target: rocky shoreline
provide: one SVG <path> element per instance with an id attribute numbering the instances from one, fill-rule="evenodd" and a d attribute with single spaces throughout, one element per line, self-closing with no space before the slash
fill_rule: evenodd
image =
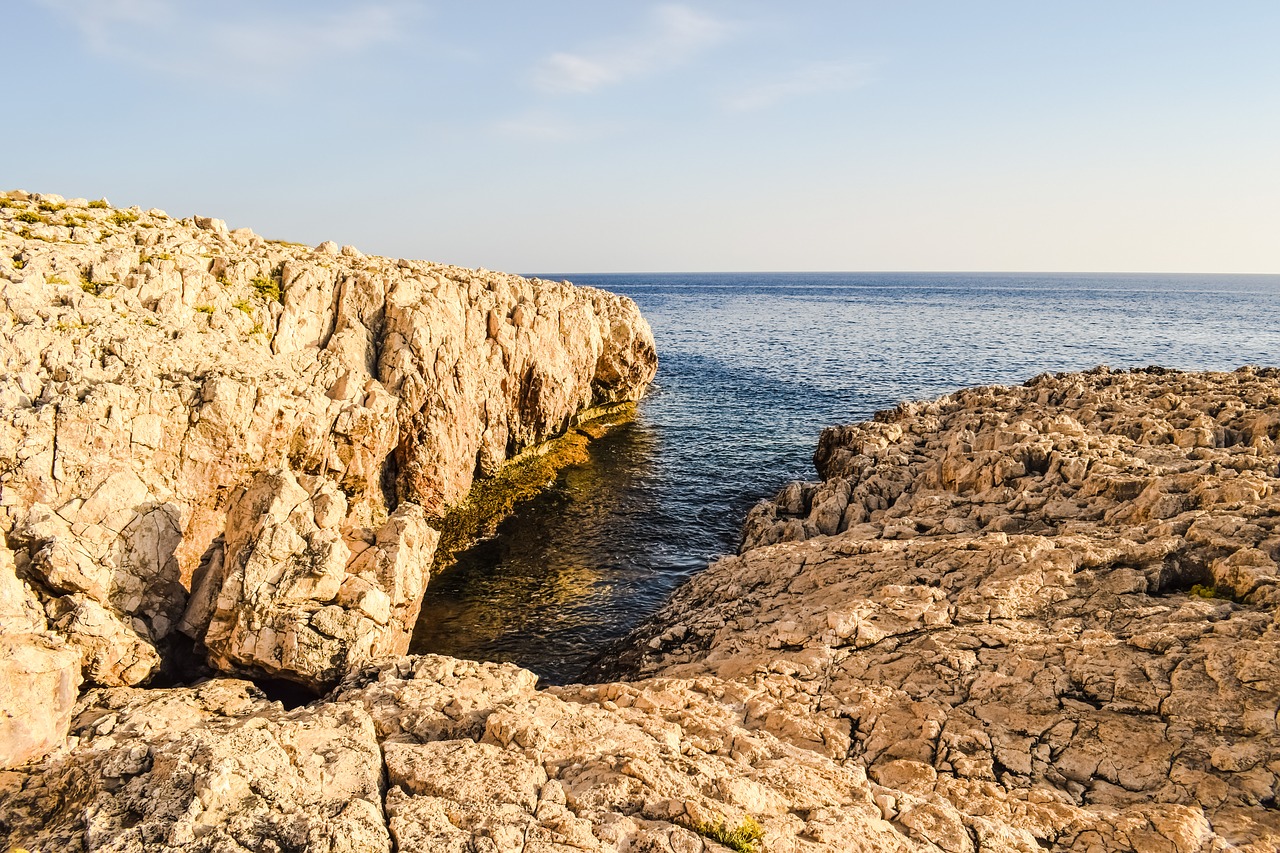
<path id="1" fill-rule="evenodd" d="M 160 210 L 116 209 L 103 202 L 12 192 L 0 196 L 0 532 L 0 616 L 5 628 L 4 679 L 16 692 L 3 707 L 39 706 L 51 712 L 39 722 L 9 715 L 0 736 L 0 765 L 24 761 L 63 739 L 78 683 L 106 687 L 190 681 L 202 657 L 214 671 L 290 680 L 322 693 L 359 662 L 406 652 L 442 532 L 451 548 L 492 521 L 476 506 L 506 507 L 492 492 L 532 487 L 516 481 L 528 458 L 579 433 L 581 421 L 620 413 L 643 394 L 657 367 L 651 333 L 632 301 L 602 291 L 496 273 L 372 256 L 327 242 L 313 247 L 268 240 L 210 218 L 173 219 Z"/>
<path id="2" fill-rule="evenodd" d="M 639 397 L 652 375 L 652 338 L 632 304 L 597 291 L 339 251 L 267 244 L 218 224 L 129 211 L 136 219 L 82 203 L 11 197 L 0 236 L 15 262 L 4 283 L 5 525 L 0 575 L 6 737 L 27 721 L 12 713 L 64 702 L 70 735 L 46 734 L 53 753 L 0 771 L 0 843 L 31 850 L 604 851 L 886 851 L 1263 851 L 1280 849 L 1280 569 L 1280 370 L 1108 372 L 1036 377 L 1023 386 L 972 388 L 823 432 L 815 459 L 821 481 L 792 484 L 747 517 L 742 553 L 713 562 L 608 657 L 595 684 L 538 689 L 533 674 L 514 666 L 397 653 L 395 633 L 428 575 L 436 519 L 518 451 L 563 433 L 585 407 Z M 206 626 L 210 657 L 229 674 L 183 687 L 132 687 L 138 637 L 162 658 L 157 625 Z M 272 701 L 251 679 L 288 663 L 287 676 L 328 692 L 299 708 Z M 192 259 L 190 269 L 126 257 L 72 285 L 51 281 L 159 235 L 144 251 Z M 73 678 L 33 678 L 40 655 L 69 657 L 96 685 L 77 697 Z M 157 512 L 172 520 L 170 557 L 141 561 L 138 530 L 167 530 Z M 240 310 L 281 252 L 281 301 Z M 303 625 L 338 644 L 310 657 L 279 639 Z M 21 223 L 16 210 L 63 222 L 69 210 L 89 224 Z M 174 411 L 152 446 L 145 416 Z M 113 586 L 96 598 L 90 583 L 105 564 Z M 146 488 L 102 485 L 133 472 Z M 223 255 L 234 259 L 224 284 L 212 271 Z M 112 616 L 96 635 L 85 612 Z"/>

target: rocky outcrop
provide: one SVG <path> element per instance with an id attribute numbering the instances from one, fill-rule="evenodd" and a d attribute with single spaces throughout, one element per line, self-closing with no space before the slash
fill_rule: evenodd
<path id="1" fill-rule="evenodd" d="M 189 629 L 207 625 L 203 640 L 214 666 L 224 671 L 248 670 L 320 684 L 334 684 L 354 663 L 406 652 L 429 575 L 438 534 L 426 521 L 419 504 L 403 503 L 377 531 L 340 531 L 347 502 L 327 481 L 310 493 L 286 470 L 259 474 L 231 500 L 223 544 L 201 577 L 183 626 Z"/>
<path id="2" fill-rule="evenodd" d="M 382 761 L 371 718 L 353 704 L 330 704 L 288 712 L 268 700 L 249 682 L 220 678 L 197 687 L 172 690 L 106 689 L 87 693 L 71 730 L 78 743 L 75 753 L 48 759 L 39 775 L 0 774 L 0 798 L 5 804 L 0 822 L 7 844 L 38 850 L 85 851 L 244 850 L 390 851 L 390 841 L 381 805 Z"/>
<path id="3" fill-rule="evenodd" d="M 12 553 L 0 544 L 0 664 L 0 767 L 14 766 L 41 756 L 63 744 L 81 681 L 81 655 L 58 637 L 48 633 L 46 620 L 29 588 L 17 578 Z"/>
<path id="4" fill-rule="evenodd" d="M 514 666 L 396 655 L 434 544 L 431 518 L 520 446 L 563 429 L 562 406 L 612 403 L 617 385 L 643 381 L 648 340 L 620 302 L 590 295 L 600 353 L 592 360 L 573 344 L 529 370 L 520 335 L 538 336 L 540 311 L 452 315 L 452 300 L 425 309 L 429 279 L 461 298 L 460 272 L 360 258 L 330 246 L 269 248 L 208 220 L 185 224 L 70 205 L 79 227 L 195 234 L 225 257 L 233 289 L 252 248 L 346 275 L 326 303 L 326 272 L 290 275 L 281 308 L 256 304 L 274 324 L 266 345 L 235 341 L 216 305 L 206 332 L 229 352 L 260 357 L 234 367 L 163 316 L 137 330 L 157 358 L 112 361 L 98 331 L 143 294 L 148 275 L 89 293 L 47 289 L 41 315 L 12 277 L 4 292 L 13 346 L 0 400 L 14 407 L 3 496 L 13 568 L 0 548 L 0 599 L 8 673 L 50 673 L 41 696 L 69 696 L 82 669 L 96 681 L 128 682 L 174 626 L 204 637 L 220 666 L 339 686 L 305 707 L 287 709 L 247 681 L 225 678 L 179 688 L 96 687 L 57 711 L 72 720 L 65 750 L 0 774 L 0 844 L 36 850 L 703 851 L 815 851 L 1251 851 L 1280 850 L 1280 632 L 1280 370 L 1198 374 L 1156 370 L 1038 377 L 1024 386 L 971 389 L 823 432 L 816 457 L 821 482 L 793 484 L 749 515 L 741 554 L 715 561 L 606 660 L 612 682 L 537 690 L 535 676 Z M 40 722 L 10 714 L 0 732 L 22 761 L 61 739 Z M 550 310 L 572 326 L 588 316 L 565 287 L 501 278 L 510 287 L 549 288 Z M 90 344 L 35 333 L 66 319 L 74 302 Z M 191 414 L 175 440 L 165 405 L 186 400 Z M 67 217 L 44 197 L 4 211 Z M 465 353 L 439 335 L 455 319 L 469 330 Z M 31 236 L 74 241 L 78 235 L 30 221 Z M 189 605 L 175 608 L 163 589 L 194 583 Z M 63 372 L 40 374 L 22 340 Z M 468 300 L 500 299 L 469 278 Z M 553 382 L 550 364 L 586 385 Z M 221 491 L 200 499 L 197 474 Z M 489 397 L 488 375 L 512 397 Z"/>
<path id="5" fill-rule="evenodd" d="M 441 517 L 512 458 L 558 436 L 592 413 L 641 396 L 656 370 L 652 335 L 631 301 L 599 290 L 478 270 L 369 256 L 328 242 L 314 248 L 275 241 L 206 218 L 172 219 L 159 210 L 117 210 L 101 202 L 13 192 L 0 196 L 0 520 L 37 633 L 61 638 L 58 661 L 76 651 L 88 683 L 105 686 L 140 685 L 168 666 L 170 678 L 185 678 L 180 656 L 169 654 L 180 631 L 203 645 L 213 666 L 227 671 L 287 678 L 322 689 L 360 660 L 404 652 L 431 566 Z M 12 666 L 32 666 L 33 645 Z"/>
<path id="6" fill-rule="evenodd" d="M 474 850 L 715 851 L 736 830 L 740 848 L 795 853 L 817 851 L 1268 851 L 1280 849 L 1276 587 L 1279 371 L 1099 373 L 1039 378 L 1023 387 L 974 389 L 824 433 L 818 458 L 824 482 L 791 486 L 752 513 L 743 554 L 722 559 L 686 586 L 616 656 L 632 680 L 541 690 L 524 669 L 433 656 L 392 658 L 355 668 L 327 698 L 292 712 L 268 701 L 250 683 L 227 680 L 167 691 L 120 688 L 88 692 L 76 709 L 73 750 L 0 778 L 0 842 L 40 849 L 227 849 Z M 304 540 L 313 528 L 286 516 L 282 522 Z"/>
<path id="7" fill-rule="evenodd" d="M 995 849 L 1202 850 L 1252 842 L 1262 851 L 1280 846 L 1280 730 L 1280 635 L 1276 627 L 1280 604 L 1280 371 L 1247 369 L 1226 375 L 1155 371 L 1113 373 L 1103 369 L 1090 374 L 1040 377 L 1019 388 L 973 388 L 929 403 L 907 404 L 868 423 L 826 430 L 815 458 L 823 481 L 793 485 L 749 515 L 742 555 L 722 559 L 688 585 L 636 638 L 625 665 L 633 672 L 751 684 L 756 694 L 746 712 L 761 728 L 866 772 L 890 792 L 884 813 L 911 837 L 950 850 Z M 988 836 L 990 814 L 1022 813 L 999 844 Z M 941 820 L 966 831 L 945 844 L 932 830 Z M 917 811 L 927 804 L 938 814 L 927 820 Z"/>

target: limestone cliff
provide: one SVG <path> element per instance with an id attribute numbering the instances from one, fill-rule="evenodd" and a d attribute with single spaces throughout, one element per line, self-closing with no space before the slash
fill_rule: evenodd
<path id="1" fill-rule="evenodd" d="M 0 523 L 14 560 L 0 559 L 0 571 L 26 583 L 26 602 L 41 613 L 31 631 L 60 637 L 81 655 L 84 679 L 102 686 L 139 684 L 156 673 L 175 630 L 201 641 L 219 669 L 286 677 L 317 686 L 333 684 L 354 662 L 405 650 L 433 558 L 438 517 L 513 456 L 561 434 L 595 410 L 640 398 L 656 369 L 652 335 L 632 301 L 598 290 L 492 272 L 364 255 L 350 246 L 283 244 L 208 218 L 173 219 L 159 210 L 115 209 L 104 203 L 14 192 L 0 196 Z"/>
<path id="2" fill-rule="evenodd" d="M 534 675 L 515 667 L 430 656 L 386 659 L 357 668 L 326 698 L 290 712 L 246 682 L 226 679 L 171 690 L 94 689 L 76 706 L 69 750 L 0 777 L 0 842 L 41 850 L 272 850 L 718 853 L 735 831 L 737 849 L 771 853 L 1109 851 L 1195 853 L 1280 850 L 1279 774 L 1280 640 L 1276 630 L 1280 545 L 1280 370 L 1227 373 L 1132 372 L 1039 377 L 1022 387 L 972 389 L 823 433 L 818 454 L 821 483 L 795 484 L 751 513 L 743 554 L 716 561 L 628 640 L 627 681 L 536 690 Z"/>
<path id="3" fill-rule="evenodd" d="M 268 243 L 216 223 L 10 197 L 3 240 L 30 226 L 4 289 L 4 496 L 7 549 L 0 548 L 0 739 L 9 765 L 58 744 L 51 756 L 0 772 L 0 843 L 40 851 L 368 851 L 677 853 L 858 851 L 1219 853 L 1280 851 L 1280 451 L 1280 370 L 1249 369 L 1221 375 L 1157 370 L 1040 376 L 1023 386 L 970 389 L 823 432 L 816 457 L 821 482 L 792 484 L 748 516 L 742 553 L 713 562 L 606 660 L 612 682 L 538 690 L 534 675 L 517 667 L 394 653 L 435 539 L 430 519 L 513 451 L 562 429 L 582 407 L 637 394 L 653 370 L 649 335 L 629 302 L 566 286 Z M 205 638 L 218 664 L 339 684 L 322 699 L 288 710 L 245 680 L 224 677 L 171 689 L 95 686 L 76 699 L 78 680 L 125 682 L 154 666 L 155 639 L 178 624 Z M 110 274 L 76 259 L 170 235 Z"/>

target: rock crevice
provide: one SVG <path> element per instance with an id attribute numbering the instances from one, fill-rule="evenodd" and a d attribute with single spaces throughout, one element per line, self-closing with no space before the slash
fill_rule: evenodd
<path id="1" fill-rule="evenodd" d="M 652 334 L 632 301 L 602 291 L 481 270 L 371 256 L 329 243 L 311 247 L 268 240 L 208 218 L 171 219 L 165 213 L 13 191 L 0 197 L 0 524 L 29 599 L 47 618 L 41 632 L 80 654 L 84 679 L 101 686 L 139 685 L 169 666 L 179 630 L 206 646 L 211 664 L 224 671 L 288 678 L 323 689 L 359 660 L 405 651 L 433 559 L 439 518 L 465 498 L 477 478 L 493 477 L 510 457 L 559 435 L 588 407 L 639 399 L 656 370 Z"/>

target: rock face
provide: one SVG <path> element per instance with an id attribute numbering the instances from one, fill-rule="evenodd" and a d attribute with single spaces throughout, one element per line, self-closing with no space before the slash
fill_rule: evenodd
<path id="1" fill-rule="evenodd" d="M 249 682 L 220 678 L 193 689 L 145 691 L 122 688 L 89 691 L 72 726 L 79 743 L 74 753 L 47 760 L 40 775 L 20 781 L 17 774 L 0 774 L 4 803 L 3 828 L 9 844 L 40 850 L 191 851 L 317 850 L 322 852 L 390 850 L 381 799 L 382 762 L 371 718 L 354 704 L 333 704 L 290 712 L 269 701 Z"/>
<path id="2" fill-rule="evenodd" d="M 12 552 L 0 544 L 0 639 L 0 767 L 14 766 L 43 755 L 63 743 L 81 680 L 81 655 L 48 631 L 45 616 L 35 604 L 35 595 L 16 576 Z"/>
<path id="3" fill-rule="evenodd" d="M 1279 847 L 1280 600 L 1280 370 L 1245 370 L 1227 375 L 1159 371 L 1038 377 L 1020 388 L 978 388 L 889 412 L 869 423 L 826 430 L 815 455 L 822 482 L 792 485 L 749 515 L 742 555 L 723 559 L 682 589 L 636 638 L 627 665 L 635 672 L 755 685 L 746 713 L 759 727 L 866 772 L 889 792 L 884 814 L 911 837 L 949 850 L 998 849 L 1201 850 L 1251 842 L 1265 851 Z M 948 840 L 937 833 L 944 822 L 957 828 Z M 995 837 L 991 815 L 1006 824 Z"/>
<path id="4" fill-rule="evenodd" d="M 476 333 L 492 360 L 459 351 L 452 375 L 426 358 L 448 311 L 395 342 L 366 323 L 365 374 L 343 361 L 338 316 L 420 316 L 425 295 L 349 312 L 301 307 L 328 274 L 290 278 L 267 353 L 234 371 L 221 360 L 215 388 L 199 392 L 183 434 L 203 456 L 137 422 L 135 384 L 71 393 L 81 374 L 4 373 L 5 393 L 26 395 L 9 436 L 51 417 L 59 441 L 43 458 L 38 438 L 17 441 L 4 495 L 13 568 L 0 548 L 0 600 L 8 671 L 52 674 L 41 695 L 72 692 L 81 667 L 96 680 L 131 681 L 164 624 L 202 635 L 220 666 L 320 683 L 343 678 L 325 698 L 288 710 L 246 681 L 227 678 L 181 688 L 94 687 L 73 707 L 68 748 L 0 775 L 0 844 L 36 850 L 608 851 L 612 853 L 715 853 L 735 831 L 741 848 L 772 853 L 1113 851 L 1191 853 L 1280 851 L 1280 622 L 1280 370 L 1246 370 L 1224 375 L 1144 371 L 1038 377 L 1020 388 L 976 388 L 823 432 L 816 459 L 822 482 L 793 484 L 749 515 L 741 554 L 712 563 L 608 659 L 615 682 L 538 690 L 532 672 L 435 656 L 395 657 L 435 543 L 428 519 L 509 452 L 494 436 L 533 441 L 556 430 L 558 406 L 611 401 L 613 384 L 643 380 L 646 337 L 591 295 L 602 354 L 593 361 L 567 343 L 560 365 L 587 384 L 569 391 L 541 369 L 516 373 L 511 410 L 471 405 L 506 333 L 538 328 L 538 313 L 482 314 Z M 58 740 L 10 714 L 0 740 L 21 761 Z M 167 225 L 153 213 L 154 228 L 199 229 L 211 246 L 254 241 L 212 220 Z M 197 385 L 175 354 L 146 399 Z M 145 437 L 136 472 L 113 442 L 117 422 Z M 190 606 L 174 609 L 157 586 L 195 576 Z M 216 501 L 200 504 L 191 471 L 226 475 Z M 324 244 L 311 255 L 321 270 L 359 260 Z M 117 314 L 131 289 L 75 300 Z M 74 419 L 110 398 L 101 423 Z M 211 536 L 203 549 L 185 547 L 193 528 Z M 330 417 L 331 451 L 311 418 Z M 62 504 L 57 491 L 94 479 Z M 11 332 L 32 325 L 10 307 Z M 328 334 L 324 348 L 288 349 Z"/>
<path id="5" fill-rule="evenodd" d="M 439 517 L 508 459 L 565 431 L 597 408 L 640 398 L 657 368 L 650 330 L 632 301 L 596 290 L 490 272 L 369 256 L 328 243 L 310 247 L 271 241 L 207 218 L 175 220 L 157 210 L 116 210 L 101 202 L 13 192 L 0 196 L 0 531 L 12 551 L 25 607 L 39 616 L 29 633 L 61 637 L 59 666 L 78 651 L 85 680 L 102 687 L 141 684 L 167 664 L 182 678 L 177 657 L 165 664 L 178 630 L 206 646 L 211 663 L 223 670 L 288 678 L 317 688 L 332 685 L 357 661 L 404 652 L 433 557 Z M 5 665 L 34 666 L 35 644 Z"/>

